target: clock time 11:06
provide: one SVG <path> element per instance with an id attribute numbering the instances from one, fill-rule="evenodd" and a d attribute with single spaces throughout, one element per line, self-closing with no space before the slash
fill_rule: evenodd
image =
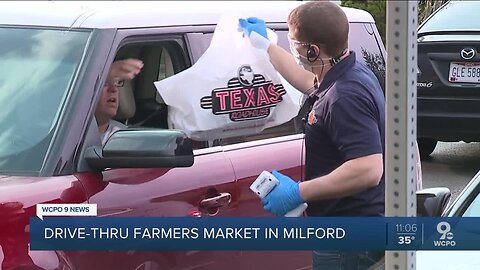
<path id="1" fill-rule="evenodd" d="M 417 231 L 417 224 L 396 224 L 396 232 L 399 233 L 416 233 Z"/>

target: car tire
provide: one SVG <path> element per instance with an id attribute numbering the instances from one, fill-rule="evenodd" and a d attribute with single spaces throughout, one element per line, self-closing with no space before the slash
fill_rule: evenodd
<path id="1" fill-rule="evenodd" d="M 428 158 L 430 155 L 434 150 L 436 146 L 438 141 L 434 139 L 430 138 L 420 138 L 417 140 L 419 148 L 420 156 L 423 159 Z"/>

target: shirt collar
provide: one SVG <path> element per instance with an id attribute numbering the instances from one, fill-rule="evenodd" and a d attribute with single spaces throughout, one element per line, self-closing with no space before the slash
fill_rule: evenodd
<path id="1" fill-rule="evenodd" d="M 345 58 L 331 68 L 326 74 L 323 80 L 315 93 L 315 95 L 320 96 L 326 90 L 340 77 L 348 70 L 353 67 L 354 64 L 356 60 L 356 56 L 354 51 L 350 51 L 350 54 Z"/>

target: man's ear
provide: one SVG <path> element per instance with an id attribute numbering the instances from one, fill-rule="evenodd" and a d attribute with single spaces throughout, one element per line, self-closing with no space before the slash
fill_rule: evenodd
<path id="1" fill-rule="evenodd" d="M 312 62 L 316 61 L 319 57 L 320 50 L 318 46 L 314 44 L 310 44 L 307 50 L 307 60 L 311 62 Z"/>

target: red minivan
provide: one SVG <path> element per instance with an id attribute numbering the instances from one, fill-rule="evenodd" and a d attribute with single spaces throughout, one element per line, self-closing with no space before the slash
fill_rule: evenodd
<path id="1" fill-rule="evenodd" d="M 37 203 L 97 203 L 98 216 L 133 217 L 192 216 L 202 218 L 225 216 L 269 216 L 262 208 L 258 198 L 249 190 L 249 186 L 262 170 L 278 170 L 294 179 L 302 179 L 304 161 L 302 123 L 298 116 L 287 123 L 250 136 L 240 136 L 223 140 L 192 142 L 181 131 L 168 129 L 167 121 L 168 109 L 152 83 L 186 69 L 196 62 L 209 45 L 216 23 L 225 12 L 236 12 L 265 19 L 279 37 L 279 44 L 288 49 L 286 17 L 300 1 L 270 2 L 74 2 L 0 2 L 0 128 L 0 269 L 44 269 L 48 270 L 113 269 L 143 270 L 152 269 L 310 269 L 310 252 L 208 251 L 149 252 L 129 251 L 29 251 L 29 217 L 34 216 Z M 142 72 L 133 80 L 125 84 L 120 92 L 120 107 L 116 119 L 128 125 L 129 129 L 117 131 L 102 148 L 93 113 L 111 64 L 114 59 L 137 58 L 145 62 Z M 356 51 L 358 59 L 367 63 L 384 85 L 385 51 L 371 15 L 364 11 L 345 8 L 350 24 L 350 49 Z"/>

